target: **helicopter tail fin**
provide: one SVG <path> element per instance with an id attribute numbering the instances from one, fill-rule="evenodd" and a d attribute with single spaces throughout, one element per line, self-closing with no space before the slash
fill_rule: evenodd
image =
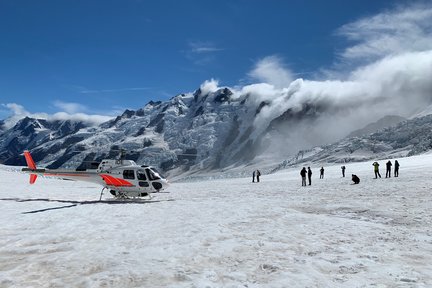
<path id="1" fill-rule="evenodd" d="M 32 170 L 36 170 L 37 169 L 34 161 L 29 151 L 25 149 L 24 154 L 27 164 L 28 168 Z M 34 184 L 37 178 L 37 174 L 30 174 L 30 184 Z"/>

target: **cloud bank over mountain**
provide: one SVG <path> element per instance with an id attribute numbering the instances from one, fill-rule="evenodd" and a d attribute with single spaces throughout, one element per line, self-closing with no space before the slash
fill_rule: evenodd
<path id="1" fill-rule="evenodd" d="M 350 132 L 387 115 L 411 116 L 432 103 L 432 7 L 414 5 L 410 7 L 398 7 L 392 10 L 342 26 L 336 33 L 355 43 L 344 50 L 334 68 L 341 70 L 327 71 L 326 76 L 331 75 L 330 79 L 292 79 L 293 72 L 286 68 L 282 59 L 276 56 L 267 57 L 259 61 L 249 74 L 253 79 L 263 81 L 236 89 L 236 95 L 250 94 L 257 103 L 265 101 L 269 104 L 264 106 L 254 123 L 257 130 L 264 130 L 273 119 L 280 116 L 288 110 L 303 116 L 313 111 L 313 119 L 306 118 L 295 126 L 286 127 L 286 133 L 281 138 L 293 138 L 291 142 L 296 144 L 295 149 L 337 140 Z"/>
<path id="2" fill-rule="evenodd" d="M 14 103 L 2 104 L 2 106 L 9 109 L 13 114 L 4 121 L 4 125 L 6 129 L 13 127 L 19 120 L 25 117 L 38 118 L 36 119 L 59 120 L 63 120 L 82 121 L 88 124 L 93 125 L 97 125 L 107 121 L 114 117 L 102 115 L 92 115 L 79 112 L 84 109 L 84 106 L 76 103 L 68 103 L 59 101 L 55 101 L 55 105 L 66 112 L 58 112 L 53 114 L 41 113 L 31 113 L 28 111 L 21 105 Z"/>

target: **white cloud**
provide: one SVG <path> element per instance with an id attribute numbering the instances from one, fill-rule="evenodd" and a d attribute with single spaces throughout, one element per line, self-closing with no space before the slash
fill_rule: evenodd
<path id="1" fill-rule="evenodd" d="M 188 44 L 190 48 L 190 52 L 200 54 L 205 53 L 209 53 L 221 51 L 223 50 L 222 48 L 218 48 L 217 46 L 210 42 L 192 41 L 188 43 Z"/>
<path id="2" fill-rule="evenodd" d="M 87 111 L 88 110 L 87 107 L 81 104 L 77 103 L 69 102 L 65 102 L 57 100 L 58 101 L 54 101 L 54 106 L 70 114 L 78 113 Z"/>
<path id="3" fill-rule="evenodd" d="M 5 119 L 5 128 L 10 128 L 14 126 L 18 121 L 25 117 L 29 117 L 33 118 L 53 120 L 65 120 L 82 121 L 87 123 L 91 125 L 97 125 L 113 118 L 111 116 L 97 115 L 91 115 L 83 113 L 77 113 L 76 109 L 84 106 L 74 103 L 68 103 L 57 101 L 57 107 L 65 106 L 63 108 L 68 108 L 70 112 L 58 112 L 52 115 L 45 113 L 31 113 L 28 111 L 21 105 L 14 103 L 1 104 L 10 111 L 11 114 L 12 115 Z"/>
<path id="4" fill-rule="evenodd" d="M 252 71 L 250 71 L 248 75 L 255 80 L 256 80 L 273 85 L 278 88 L 288 87 L 293 79 L 292 72 L 282 63 L 282 59 L 277 56 L 268 56 L 258 61 Z"/>
<path id="5" fill-rule="evenodd" d="M 210 42 L 196 41 L 191 41 L 187 43 L 188 49 L 182 52 L 185 54 L 186 58 L 193 62 L 195 65 L 202 66 L 212 63 L 216 60 L 216 53 L 224 50 L 223 48 L 217 47 L 214 43 Z"/>
<path id="6" fill-rule="evenodd" d="M 48 118 L 54 120 L 63 120 L 82 121 L 88 123 L 88 124 L 97 125 L 107 121 L 113 118 L 113 117 L 101 115 L 91 115 L 83 113 L 75 113 L 71 114 L 66 112 L 58 112 L 54 114 L 49 116 Z"/>
<path id="7" fill-rule="evenodd" d="M 337 80 L 317 81 L 298 79 L 292 82 L 288 88 L 277 89 L 268 84 L 256 84 L 247 86 L 242 89 L 242 93 L 250 94 L 260 101 L 269 101 L 270 105 L 263 108 L 254 123 L 258 133 L 266 128 L 270 121 L 290 109 L 295 113 L 300 111 L 308 105 L 313 105 L 317 112 L 316 117 L 313 121 L 309 119 L 301 120 L 294 126 L 286 127 L 287 135 L 283 135 L 284 140 L 292 141 L 292 152 L 315 145 L 332 142 L 365 125 L 388 115 L 397 115 L 409 117 L 417 113 L 432 103 L 432 50 L 423 52 L 412 52 L 384 58 L 371 64 L 360 67 L 349 74 L 346 80 Z"/>
<path id="8" fill-rule="evenodd" d="M 11 115 L 7 118 L 4 121 L 4 125 L 6 129 L 8 129 L 12 127 L 21 119 L 25 117 L 32 117 L 44 119 L 47 119 L 48 115 L 49 114 L 43 113 L 37 113 L 33 114 L 29 112 L 21 105 L 14 103 L 9 103 L 5 104 L 1 104 L 1 105 L 9 110 Z"/>
<path id="9" fill-rule="evenodd" d="M 213 92 L 217 91 L 220 88 L 218 87 L 219 83 L 218 80 L 212 79 L 211 80 L 207 80 L 203 83 L 200 85 L 200 89 L 203 95 Z"/>
<path id="10" fill-rule="evenodd" d="M 354 42 L 354 45 L 345 49 L 341 55 L 345 60 L 362 59 L 375 59 L 390 55 L 416 51 L 423 51 L 432 49 L 432 9 L 431 5 L 415 5 L 410 7 L 398 7 L 397 9 L 378 14 L 372 17 L 361 19 L 355 22 L 344 25 L 338 31 L 339 34 Z"/>
<path id="11" fill-rule="evenodd" d="M 272 139 L 274 144 L 292 152 L 325 143 L 333 142 L 345 136 L 352 131 L 388 115 L 398 115 L 408 117 L 414 115 L 432 103 L 432 7 L 412 6 L 389 11 L 345 25 L 338 32 L 356 42 L 353 46 L 346 48 L 342 55 L 345 62 L 351 67 L 351 71 L 346 71 L 346 65 L 342 71 L 331 71 L 332 80 L 317 80 L 299 79 L 292 81 L 292 72 L 283 65 L 282 59 L 274 56 L 267 57 L 258 62 L 248 75 L 264 83 L 249 85 L 239 89 L 239 93 L 252 95 L 254 101 L 266 101 L 270 103 L 262 109 L 254 123 L 257 135 L 268 126 L 270 121 L 291 109 L 291 113 L 306 113 L 306 107 L 313 107 L 311 113 L 315 113 L 314 117 L 294 118 L 293 125 L 280 128 L 285 132 L 279 139 Z"/>

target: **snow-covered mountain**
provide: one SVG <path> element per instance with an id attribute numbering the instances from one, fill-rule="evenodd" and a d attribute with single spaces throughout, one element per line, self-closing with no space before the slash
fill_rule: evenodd
<path id="1" fill-rule="evenodd" d="M 393 115 L 389 115 L 382 118 L 375 122 L 369 124 L 363 128 L 354 131 L 349 134 L 348 137 L 357 137 L 365 135 L 370 134 L 377 131 L 397 124 L 405 120 L 406 120 L 406 118 L 399 116 Z"/>
<path id="2" fill-rule="evenodd" d="M 402 157 L 416 155 L 432 150 L 432 114 L 425 116 L 403 121 L 396 125 L 385 128 L 374 133 L 357 137 L 347 137 L 333 144 L 322 146 L 300 151 L 294 156 L 284 161 L 276 167 L 273 171 L 296 165 L 313 163 L 317 164 L 332 163 L 344 163 L 371 160 Z"/>
<path id="3" fill-rule="evenodd" d="M 164 171 L 181 166 L 185 169 L 194 165 L 204 168 L 215 168 L 244 159 L 241 146 L 251 140 L 253 117 L 260 112 L 250 108 L 254 106 L 248 102 L 248 96 L 233 98 L 231 89 L 225 88 L 212 92 L 203 93 L 199 88 L 195 93 L 181 94 L 165 102 L 150 102 L 141 109 L 135 111 L 127 110 L 121 115 L 112 120 L 95 127 L 78 121 L 51 121 L 26 117 L 18 122 L 15 126 L 0 133 L 0 162 L 11 165 L 24 165 L 23 158 L 20 154 L 25 149 L 31 150 L 35 161 L 52 168 L 63 167 L 76 167 L 87 161 L 100 160 L 106 157 L 117 157 L 120 149 L 125 149 L 127 153 L 126 157 L 143 163 L 160 166 Z"/>
<path id="4" fill-rule="evenodd" d="M 142 164 L 153 165 L 172 175 L 197 170 L 201 172 L 242 165 L 267 162 L 276 163 L 282 159 L 288 159 L 300 150 L 339 140 L 343 131 L 336 135 L 322 129 L 330 115 L 344 108 L 318 103 L 307 102 L 276 112 L 278 105 L 277 101 L 265 100 L 245 91 L 240 92 L 227 88 L 220 88 L 210 91 L 202 87 L 193 93 L 180 94 L 167 101 L 150 102 L 139 110 L 127 110 L 121 115 L 109 121 L 96 126 L 77 120 L 54 120 L 36 119 L 27 117 L 20 120 L 11 128 L 0 132 L 0 163 L 11 165 L 26 165 L 21 154 L 24 149 L 29 149 L 38 165 L 54 168 L 73 168 L 86 166 L 88 162 L 100 161 L 104 158 L 116 158 L 122 148 L 126 151 L 126 157 Z M 430 129 L 432 121 L 429 117 L 404 122 L 395 127 L 404 131 L 390 132 L 386 136 L 370 136 L 346 139 L 334 144 L 307 152 L 302 151 L 302 159 L 309 159 L 303 155 L 313 155 L 313 161 L 327 160 L 333 162 L 340 158 L 340 151 L 353 151 L 343 157 L 350 161 L 360 158 L 362 149 L 368 149 L 368 153 L 408 149 L 412 155 L 429 147 L 425 144 L 427 133 L 419 133 L 420 128 Z M 282 101 L 289 101 L 291 93 L 288 89 L 281 97 Z M 410 134 L 404 143 L 400 144 L 400 133 Z M 287 162 L 291 163 L 300 157 L 298 155 Z M 395 140 L 389 144 L 384 137 Z M 353 124 L 352 131 L 359 128 Z M 419 142 L 409 144 L 409 140 Z M 407 129 L 403 130 L 404 125 L 409 125 Z"/>

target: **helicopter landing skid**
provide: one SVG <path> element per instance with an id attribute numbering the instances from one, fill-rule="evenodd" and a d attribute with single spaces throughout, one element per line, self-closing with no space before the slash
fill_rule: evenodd
<path id="1" fill-rule="evenodd" d="M 99 202 L 100 201 L 102 200 L 103 191 L 107 188 L 105 187 L 103 187 L 103 189 L 101 191 Z"/>
<path id="2" fill-rule="evenodd" d="M 150 200 L 153 198 L 149 192 L 146 196 L 138 197 L 132 196 L 132 197 L 127 195 L 126 193 L 118 191 L 112 199 L 119 200 L 126 200 L 124 201 L 130 200 L 134 201 L 135 200 Z M 100 201 L 102 200 L 103 193 L 105 189 L 109 189 L 106 187 L 104 187 L 101 191 L 99 202 Z"/>

